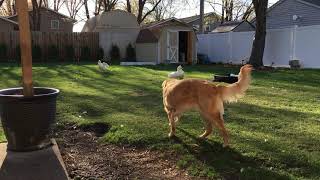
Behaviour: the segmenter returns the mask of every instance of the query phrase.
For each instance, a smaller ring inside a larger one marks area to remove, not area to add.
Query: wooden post
[[[21,58],[22,68],[23,88],[23,92],[24,96],[33,96],[33,92],[32,73],[32,58],[31,41],[31,37],[29,20],[28,5],[27,0],[17,0],[16,3],[17,10],[18,16],[19,30],[20,38]]]

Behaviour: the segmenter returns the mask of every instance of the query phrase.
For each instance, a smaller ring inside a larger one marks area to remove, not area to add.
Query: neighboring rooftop
[[[241,20],[243,21],[232,21],[224,22],[224,23],[220,25],[211,32],[217,33],[221,33],[233,31],[242,24],[245,23],[248,25],[245,29],[241,30],[243,31],[247,31],[254,30],[255,28],[251,23],[245,20]]]
[[[71,21],[75,23],[76,22],[78,21],[74,19],[63,14],[53,10],[49,8],[43,7],[40,8],[54,13],[58,15]],[[17,15],[19,14],[13,14],[15,15],[4,17],[8,19],[18,16]],[[32,9],[30,9],[29,12],[32,12]]]
[[[300,0],[311,4],[313,4],[320,7],[320,0]]]
[[[196,16],[192,16],[178,19],[186,23],[190,23],[199,19],[200,19],[200,15],[194,15]],[[209,13],[205,13],[204,16],[205,17],[212,15],[217,15],[213,12]]]
[[[5,18],[7,17],[1,17],[0,15],[0,20],[3,20],[7,22],[11,23],[15,25],[18,25],[18,23],[9,19]]]

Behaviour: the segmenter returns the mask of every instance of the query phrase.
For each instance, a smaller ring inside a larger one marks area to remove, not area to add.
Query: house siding
[[[7,32],[14,31],[14,24],[6,21],[7,20],[0,19],[0,32]]]
[[[69,33],[73,32],[73,22],[70,20],[60,15],[45,9],[42,9],[40,13],[41,13],[40,26],[40,31],[43,32],[65,32]],[[59,29],[51,29],[51,21],[53,20],[58,20],[59,22]],[[14,16],[9,18],[7,18],[13,21],[18,22],[18,16]],[[29,13],[30,19],[30,24],[32,27],[32,19],[31,12]]]
[[[270,29],[275,29],[286,28],[294,26],[294,25],[303,26],[319,25],[320,23],[320,8],[306,4],[298,0],[284,0],[270,10],[267,15],[267,28]],[[292,20],[294,15],[300,16],[301,18],[300,20],[296,21]]]

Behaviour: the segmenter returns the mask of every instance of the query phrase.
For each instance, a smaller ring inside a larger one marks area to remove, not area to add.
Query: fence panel
[[[267,30],[265,51],[263,60],[265,65],[269,65],[273,64],[276,66],[289,66],[289,60],[299,60],[304,68],[320,68],[320,62],[318,56],[320,49],[320,25],[316,26],[294,27],[291,28]],[[200,53],[207,54],[211,62],[223,62],[225,63],[230,62],[238,64],[242,63],[242,60],[246,60],[250,57],[253,39],[254,39],[254,32],[231,32],[227,33],[215,33],[198,35],[198,52]]]
[[[44,32],[32,32],[32,44],[41,47],[42,62],[48,59],[50,46],[55,46],[58,51],[58,59],[63,60],[67,60],[66,57],[67,46],[72,46],[75,52],[73,60],[79,61],[81,54],[81,49],[84,47],[88,47],[90,50],[90,60],[97,60],[97,54],[99,47],[99,33],[66,33]],[[7,55],[9,60],[12,61],[19,59],[18,56],[19,52],[17,47],[19,47],[19,32],[16,31],[12,32],[0,32],[0,44],[5,44],[7,48]]]

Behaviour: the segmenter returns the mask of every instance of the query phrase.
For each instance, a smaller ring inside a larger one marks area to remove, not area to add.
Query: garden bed
[[[127,146],[119,146],[108,144],[100,144],[98,141],[102,131],[108,129],[98,124],[93,124],[93,126],[78,126],[74,124],[67,124],[57,129],[57,133],[55,135],[64,161],[68,172],[71,179],[136,179],[134,178],[143,179],[193,179],[184,171],[180,170],[175,166],[176,162],[176,157],[172,158],[169,154],[165,154],[161,152]]]

